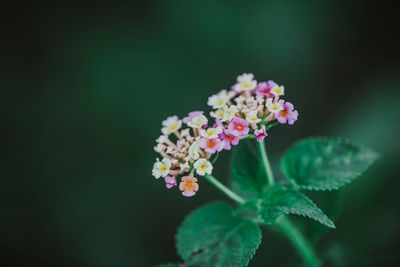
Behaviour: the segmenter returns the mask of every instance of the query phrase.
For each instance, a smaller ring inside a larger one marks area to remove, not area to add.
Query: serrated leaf
[[[233,179],[243,190],[254,193],[260,193],[266,185],[266,178],[263,171],[262,167],[262,163],[256,152],[252,147],[249,141],[242,141],[233,151],[231,162],[231,167]]]
[[[178,231],[176,238],[177,242],[176,244],[178,253],[188,264],[188,266],[247,266],[248,262],[253,256],[261,241],[261,232],[257,224],[245,219],[234,216],[232,208],[229,204],[221,202],[216,202],[204,206],[194,211],[187,216]]]
[[[363,173],[378,157],[376,153],[369,149],[356,143],[346,140],[340,139],[318,138],[310,138],[296,144],[286,152],[282,159],[281,163],[282,169],[288,179],[295,184],[304,189],[315,190],[331,190],[336,189],[350,182]]]
[[[278,184],[276,184],[267,191],[264,195],[261,204],[260,213],[260,217],[267,223],[274,223],[280,215],[291,214],[295,214],[305,216],[315,220],[326,226],[331,228],[335,228],[334,223],[305,195],[297,191],[292,189],[288,189]]]

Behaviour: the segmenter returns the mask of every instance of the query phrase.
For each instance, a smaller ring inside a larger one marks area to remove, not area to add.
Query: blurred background
[[[396,266],[400,257],[399,160],[396,155],[399,149],[400,52],[398,12],[389,2],[359,1],[148,1],[121,2],[117,0],[105,5],[55,1],[51,4],[11,2],[0,7],[1,35],[0,48],[0,109],[3,156],[0,179],[0,266],[147,266],[179,261],[174,245],[175,232],[185,215],[192,209],[215,200],[227,200],[224,196],[205,181],[200,181],[200,190],[194,198],[184,198],[177,189],[166,190],[162,180],[155,180],[151,175],[152,165],[157,155],[153,150],[155,140],[160,134],[161,121],[171,115],[185,116],[190,110],[207,109],[206,103],[208,96],[232,85],[239,74],[251,71],[259,81],[273,79],[286,87],[286,99],[294,103],[301,116],[293,127],[284,126],[272,129],[266,142],[277,176],[281,175],[278,160],[294,141],[309,136],[343,136],[364,144],[379,152],[382,157],[367,173],[341,191],[308,194],[336,222],[337,230],[327,230],[310,220],[291,217],[315,244],[318,253],[328,266]],[[288,241],[272,228],[264,231],[263,242],[249,266],[300,266],[301,260]],[[217,164],[215,175],[229,184],[229,152],[225,152]]]

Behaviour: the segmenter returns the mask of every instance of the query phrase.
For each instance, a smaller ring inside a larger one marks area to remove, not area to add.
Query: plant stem
[[[286,216],[281,216],[277,221],[277,223],[288,238],[296,248],[306,264],[311,267],[316,267],[321,266],[319,261],[315,253],[310,245],[296,226],[289,221]]]
[[[211,183],[214,185],[229,197],[233,200],[240,204],[241,204],[245,203],[245,200],[241,197],[232,191],[215,178],[214,176],[205,174],[207,175],[203,176]]]
[[[289,221],[286,216],[282,216],[277,220],[277,224],[296,248],[306,264],[311,267],[316,267],[320,266],[320,262],[315,253],[311,245],[307,241],[300,231],[296,227],[296,226]],[[264,142],[258,142],[259,147],[262,158],[264,165],[268,183],[269,185],[273,185],[275,183],[273,173],[268,158],[265,147]]]
[[[265,170],[267,176],[267,180],[269,185],[273,185],[275,183],[274,180],[273,172],[272,171],[268,158],[264,143],[264,141],[260,142],[258,142],[259,149],[261,154],[262,160],[264,164]]]

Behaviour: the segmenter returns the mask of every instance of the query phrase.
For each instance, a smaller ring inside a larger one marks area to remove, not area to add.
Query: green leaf
[[[263,171],[262,167],[262,163],[259,158],[254,149],[249,141],[242,141],[233,151],[231,162],[231,167],[233,179],[243,190],[254,193],[261,193],[266,185],[266,178]]]
[[[176,243],[178,254],[191,266],[247,266],[248,262],[253,256],[261,241],[261,232],[257,224],[243,218],[235,217],[232,209],[229,204],[221,202],[216,202],[204,206],[194,211],[188,215],[179,229],[176,237],[177,243]]]
[[[363,173],[378,157],[377,153],[370,150],[365,147],[351,141],[340,139],[318,138],[310,138],[296,144],[286,152],[282,159],[281,164],[283,171],[289,180],[294,184],[304,189],[315,190],[331,190],[336,189],[350,182]]]
[[[260,206],[260,217],[267,223],[271,224],[275,222],[280,215],[291,214],[295,214],[305,216],[315,220],[326,226],[331,228],[335,228],[334,223],[305,195],[295,190],[284,188],[281,184],[277,184],[272,187],[265,193]]]

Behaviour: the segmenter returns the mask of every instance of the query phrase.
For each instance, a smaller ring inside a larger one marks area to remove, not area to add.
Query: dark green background
[[[336,218],[337,229],[320,235],[322,228],[302,218],[295,219],[309,237],[317,242],[317,250],[328,266],[375,266],[400,256],[399,163],[399,51],[397,10],[387,2],[358,1],[148,1],[125,3],[114,1],[110,4],[35,3],[31,4],[14,3],[0,7],[1,32],[0,47],[0,109],[3,157],[0,180],[0,266],[147,266],[178,260],[174,246],[174,235],[179,224],[190,210],[210,201],[227,198],[205,181],[199,180],[200,190],[194,198],[184,198],[176,188],[168,191],[161,180],[155,180],[150,173],[156,154],[153,150],[162,119],[174,114],[181,116],[192,110],[205,109],[208,96],[233,84],[236,76],[244,72],[253,72],[258,80],[273,79],[286,86],[286,99],[294,103],[300,114],[298,122],[292,127],[284,126],[271,130],[267,139],[268,150],[274,165],[294,140],[313,135],[344,136],[367,145],[381,153],[382,157],[363,177],[345,188],[343,193],[316,193],[310,195],[331,218]],[[297,266],[301,261],[287,240],[273,230],[264,232],[263,242],[250,266]],[[230,153],[225,153],[216,167],[215,175],[228,183],[229,176],[226,164]]]

